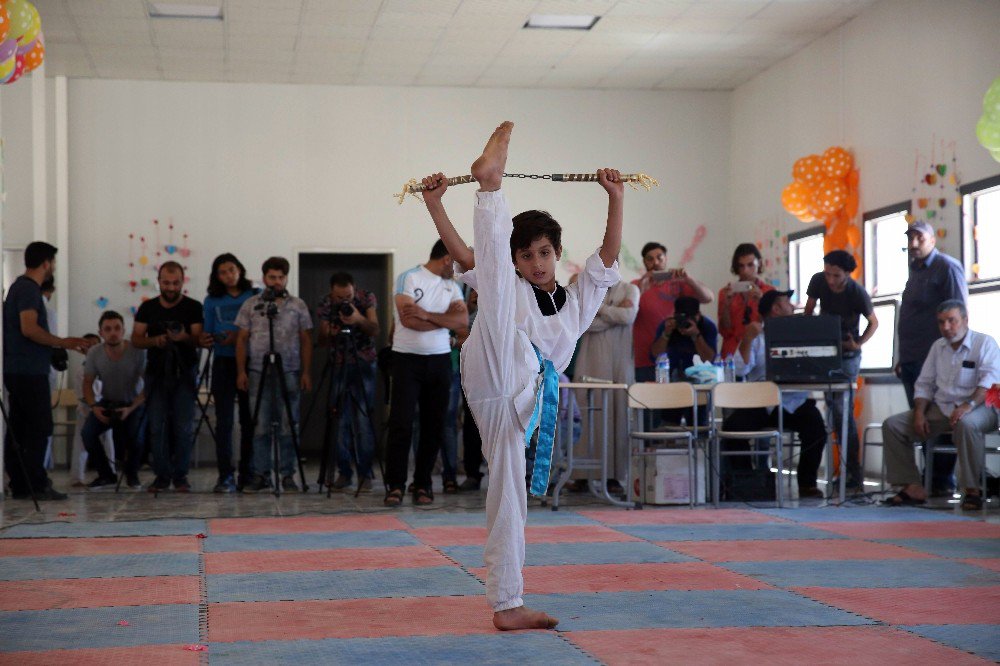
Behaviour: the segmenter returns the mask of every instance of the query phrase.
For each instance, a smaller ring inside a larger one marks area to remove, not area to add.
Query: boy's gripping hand
[[[427,189],[422,193],[424,201],[428,203],[435,203],[440,201],[448,187],[447,178],[440,172],[426,177],[422,179],[422,183]]]
[[[620,172],[615,169],[598,169],[597,173],[600,184],[607,192],[610,198],[622,198],[624,194],[624,182],[622,181]]]

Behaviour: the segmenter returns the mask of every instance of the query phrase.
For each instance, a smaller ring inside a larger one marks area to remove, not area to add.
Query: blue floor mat
[[[207,532],[206,520],[201,519],[158,519],[145,521],[107,522],[57,522],[41,524],[21,523],[0,532],[0,538],[107,537],[130,536],[161,536],[194,535]]]
[[[344,548],[377,548],[421,545],[421,542],[409,533],[401,530],[383,530],[379,531],[316,532],[285,534],[260,534],[211,536],[204,541],[204,552],[290,550],[320,550]]]
[[[1000,558],[1000,539],[978,538],[915,538],[911,539],[894,539],[878,540],[884,543],[894,544],[922,552],[948,558]]]
[[[857,507],[830,507],[778,509],[760,509],[762,513],[798,522],[911,522],[934,521],[964,521],[973,519],[956,515],[950,511],[908,507],[863,506]]]
[[[537,566],[571,564],[653,563],[682,562],[695,561],[690,557],[652,544],[641,542],[575,543],[549,543],[527,544],[526,549],[526,566]],[[448,556],[467,568],[484,567],[483,553],[485,549],[481,546],[448,546],[439,548]]]
[[[792,523],[765,523],[761,524],[713,524],[617,526],[617,530],[636,537],[651,541],[701,541],[819,539],[841,539],[845,537],[830,532]]]
[[[164,553],[160,554],[142,554],[39,557],[10,557],[0,558],[0,580],[64,579],[69,578],[96,578],[186,575],[199,575],[199,555],[195,553]]]
[[[1000,573],[959,562],[941,559],[912,559],[906,560],[781,561],[745,562],[724,562],[717,565],[780,587],[877,588],[918,587],[960,587],[1000,585]]]
[[[995,662],[1000,662],[1000,629],[995,625],[919,625],[900,627],[937,642],[951,646],[964,651],[973,653]]]

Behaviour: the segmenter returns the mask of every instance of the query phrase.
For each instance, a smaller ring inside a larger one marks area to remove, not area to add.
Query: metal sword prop
[[[598,177],[596,173],[572,173],[540,175],[536,174],[510,174],[504,173],[503,177],[514,178],[539,179],[563,182],[598,182]],[[636,191],[639,185],[647,191],[659,184],[657,180],[643,173],[621,174],[622,182],[627,183]],[[402,191],[398,195],[393,195],[401,206],[408,194],[420,199],[418,193],[426,190],[425,186],[415,179],[411,179],[403,187]],[[448,186],[477,182],[471,174],[457,177],[447,178]]]

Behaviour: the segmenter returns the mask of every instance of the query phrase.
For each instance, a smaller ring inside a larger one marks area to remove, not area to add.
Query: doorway
[[[372,292],[377,300],[380,332],[376,342],[376,349],[382,349],[387,343],[393,315],[392,290],[393,252],[376,251],[347,253],[318,250],[308,250],[297,253],[297,269],[293,269],[293,276],[297,276],[298,285],[293,292],[305,301],[312,314],[314,327],[313,344],[318,340],[319,323],[316,319],[315,310],[321,300],[330,293],[329,282],[331,275],[337,272],[351,273],[356,288]],[[305,459],[319,461],[323,446],[323,436],[327,412],[326,403],[328,398],[329,380],[320,388],[319,383],[328,359],[328,349],[315,346],[311,370],[314,390],[302,396],[300,418],[310,415],[308,421],[301,424],[300,448]],[[375,411],[376,447],[380,447],[386,414],[383,383],[379,374],[376,384]]]

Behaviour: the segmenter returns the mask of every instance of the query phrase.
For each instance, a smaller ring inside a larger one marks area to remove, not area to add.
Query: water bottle
[[[656,358],[655,375],[656,383],[670,383],[670,362],[668,354],[662,353]]]
[[[735,364],[733,355],[731,354],[727,356],[724,364],[725,376],[725,382],[735,382],[736,380]]]
[[[714,369],[715,367],[716,381],[717,383],[721,383],[725,381],[725,372],[723,363],[720,357],[717,356],[713,363]]]

